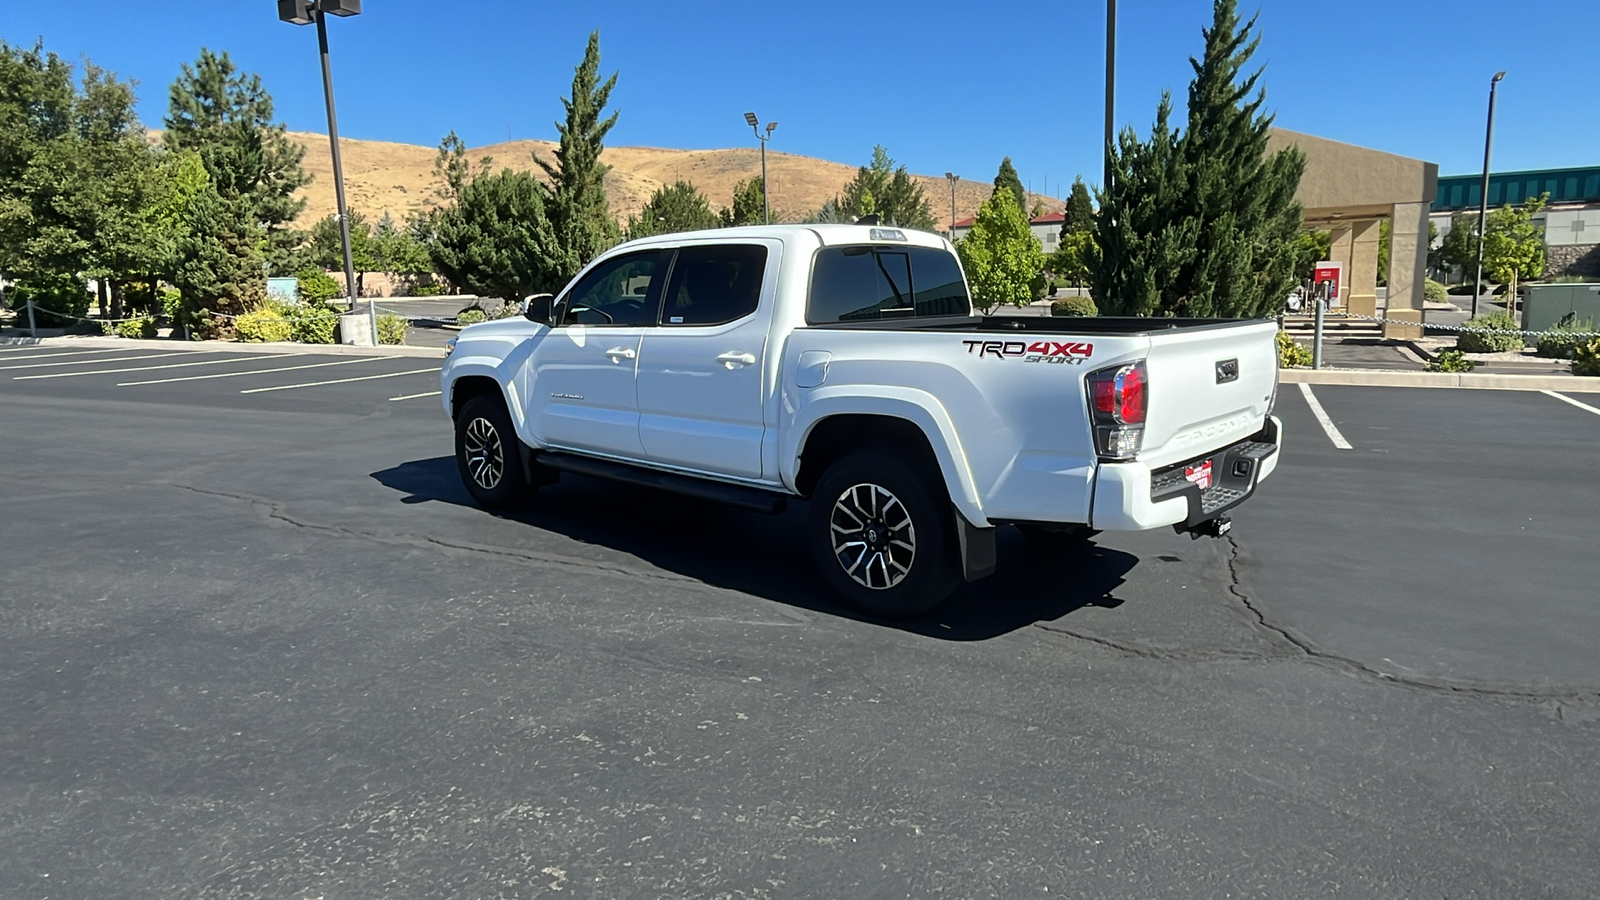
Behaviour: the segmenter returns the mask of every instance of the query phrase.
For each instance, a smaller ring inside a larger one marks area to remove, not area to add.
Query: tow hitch
[[[1208,537],[1219,538],[1225,535],[1231,530],[1232,524],[1231,519],[1227,516],[1218,516],[1190,526],[1174,525],[1174,530],[1180,534],[1188,534],[1192,540],[1203,536]]]

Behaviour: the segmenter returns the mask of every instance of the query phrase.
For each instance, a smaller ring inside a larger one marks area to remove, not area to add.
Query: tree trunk
[[[111,317],[114,319],[119,319],[123,317],[123,293],[120,281],[110,281],[110,303]]]
[[[108,289],[107,288],[107,280],[104,276],[97,279],[98,310],[101,318],[106,319],[110,318]]]

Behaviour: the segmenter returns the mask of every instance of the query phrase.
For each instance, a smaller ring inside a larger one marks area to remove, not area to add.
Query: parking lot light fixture
[[[760,120],[754,112],[746,112],[744,116],[746,121],[752,128],[760,142],[761,150],[762,182],[764,223],[771,224],[765,147],[769,139],[779,123],[773,122],[768,123],[764,135],[760,127]]]
[[[345,193],[325,18],[325,14],[347,17],[360,14],[362,0],[278,0],[279,19],[297,25],[316,24],[328,122],[337,211],[340,224],[348,309],[354,310],[357,298],[349,225],[349,218]],[[377,343],[375,304],[369,300],[369,324],[373,345]]]
[[[1482,285],[1483,253],[1490,172],[1490,155],[1497,84],[1508,74],[1503,70],[1496,73],[1491,80],[1488,105],[1484,160],[1480,190],[1480,209],[1477,238],[1477,264],[1471,308],[1472,317],[1477,315],[1478,300]],[[1515,298],[1509,296],[1507,304],[1508,311],[1512,308]]]
[[[945,178],[949,181],[951,194],[951,224],[949,232],[949,238],[953,244],[955,238],[954,232],[956,220],[956,186],[961,177],[950,172],[945,172]]]

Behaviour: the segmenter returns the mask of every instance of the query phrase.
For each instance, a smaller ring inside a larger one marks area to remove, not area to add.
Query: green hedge
[[[1472,371],[1476,365],[1472,360],[1468,359],[1462,351],[1453,349],[1443,351],[1425,365],[1425,370],[1433,372],[1462,373]]]
[[[1441,303],[1447,303],[1449,295],[1444,285],[1431,279],[1426,279],[1424,286],[1424,297],[1426,302]]]
[[[488,320],[488,315],[481,307],[475,306],[470,306],[460,311],[457,316],[457,325],[466,326],[483,322]]]
[[[1480,315],[1466,321],[1464,328],[1477,328],[1485,331],[1463,331],[1458,338],[1456,349],[1470,353],[1506,352],[1519,350],[1524,346],[1521,334],[1502,332],[1515,332],[1519,327],[1509,314],[1502,312],[1493,312]],[[1486,333],[1491,331],[1503,333]]]
[[[377,336],[379,344],[390,345],[397,345],[404,344],[409,327],[409,321],[405,316],[395,315],[382,315],[377,318]]]
[[[1575,348],[1571,371],[1574,376],[1600,376],[1600,338],[1596,338]]]
[[[1051,305],[1051,315],[1065,317],[1092,317],[1100,315],[1097,305],[1091,297],[1083,297],[1069,297],[1056,300]]]
[[[293,342],[317,344],[331,344],[336,342],[338,311],[328,304],[293,304],[270,300],[260,307],[238,317],[234,322],[234,328],[240,340],[248,342]]]
[[[1290,335],[1280,330],[1276,337],[1278,355],[1280,368],[1310,367],[1313,361],[1313,355],[1311,350],[1296,343]]]
[[[159,335],[155,318],[148,316],[143,316],[125,320],[114,324],[109,322],[103,324],[103,333],[130,339],[154,339]]]
[[[1592,338],[1575,337],[1574,333],[1591,333],[1595,331],[1593,323],[1586,321],[1578,324],[1556,326],[1538,340],[1536,354],[1542,357],[1561,359],[1571,359],[1579,345],[1588,343]]]

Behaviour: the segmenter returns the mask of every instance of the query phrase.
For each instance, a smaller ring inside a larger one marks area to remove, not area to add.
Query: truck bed
[[[1050,334],[1109,334],[1131,336],[1222,328],[1265,321],[1239,318],[992,316],[951,316],[897,319],[892,318],[848,323],[832,323],[806,326],[806,330],[941,332],[984,332]]]

